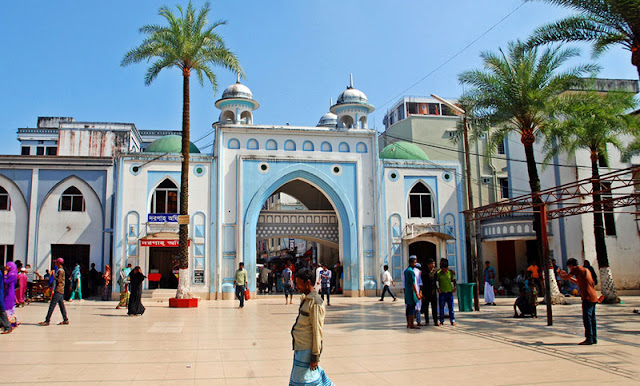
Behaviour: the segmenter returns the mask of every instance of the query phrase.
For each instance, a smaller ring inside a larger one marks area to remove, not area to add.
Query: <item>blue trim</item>
[[[338,151],[341,152],[350,152],[350,148],[348,144],[346,142],[342,142],[339,144]]]
[[[255,291],[256,231],[258,217],[263,204],[270,195],[281,186],[290,181],[298,179],[303,179],[315,185],[328,196],[340,218],[342,227],[342,243],[345,272],[344,285],[344,290],[359,290],[359,274],[360,270],[358,255],[357,217],[348,197],[339,185],[331,182],[333,178],[316,168],[305,164],[294,164],[275,173],[266,181],[260,184],[260,188],[250,197],[245,196],[243,201],[249,203],[243,217],[243,260],[249,275],[251,291]]]
[[[329,142],[325,141],[321,143],[321,151],[324,152],[332,152],[332,146]]]
[[[240,149],[240,144],[239,140],[235,138],[230,138],[232,139],[229,139],[227,147],[229,149]]]
[[[122,209],[123,191],[125,189],[116,189],[116,206],[115,215],[116,223],[114,231],[114,246],[113,257],[114,259],[112,267],[115,267],[112,271],[113,277],[120,272],[122,265],[121,267],[122,232],[122,227],[123,217],[119,215]],[[123,166],[124,162],[122,160],[116,164],[116,173],[118,176],[117,180],[119,183],[123,181]]]
[[[303,142],[302,150],[305,151],[314,151],[314,146],[313,142],[307,140]]]
[[[265,147],[266,150],[278,150],[278,146],[276,141],[272,139],[268,139],[270,140],[267,140]]]
[[[283,149],[286,151],[296,151],[297,147],[295,142],[292,140],[286,140],[284,144]]]
[[[368,152],[367,145],[363,142],[358,142],[356,146],[356,153],[366,153]]]
[[[463,191],[464,187],[462,184],[462,179],[461,166],[457,165],[455,174],[456,176],[456,187],[459,215],[458,224],[462,225],[458,227],[459,237],[458,242],[459,260],[458,262],[460,267],[458,270],[458,275],[462,282],[468,282],[466,249],[464,243],[466,235],[464,223],[465,223],[463,211],[464,211]]]
[[[251,150],[259,150],[259,144],[257,140],[253,138],[252,138],[247,141],[246,149]]]

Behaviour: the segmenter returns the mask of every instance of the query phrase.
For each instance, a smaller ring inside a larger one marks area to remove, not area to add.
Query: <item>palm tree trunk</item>
[[[183,108],[182,131],[182,152],[181,175],[180,198],[180,216],[189,216],[188,205],[188,194],[190,143],[190,92],[189,87],[190,73],[189,69],[183,69]],[[189,262],[188,229],[188,224],[182,223],[179,224],[179,281],[176,296],[179,299],[188,299],[192,297],[190,287]]]
[[[639,49],[640,47],[636,46],[635,46],[631,48],[632,53],[631,62],[637,69],[638,74],[640,79],[640,53]]]
[[[541,228],[541,218],[539,206],[534,206],[534,212],[533,227],[536,234],[536,241],[539,259],[543,259],[547,255],[546,261],[541,261],[544,270],[545,288],[545,301],[549,309],[551,304],[566,304],[565,297],[561,294],[556,281],[550,256],[548,251],[543,250],[547,247],[543,242]],[[542,200],[534,195],[540,191],[540,182],[536,164],[533,143],[534,145],[535,138],[533,134],[533,129],[526,135],[522,135],[521,140],[524,146],[529,180],[531,191],[534,196],[534,204],[541,204]]]
[[[594,234],[596,253],[601,279],[601,287],[604,298],[604,302],[609,303],[619,303],[620,301],[616,291],[609,265],[606,243],[605,231],[600,193],[601,189],[600,178],[598,164],[598,153],[592,150],[591,153],[593,198],[593,214]]]

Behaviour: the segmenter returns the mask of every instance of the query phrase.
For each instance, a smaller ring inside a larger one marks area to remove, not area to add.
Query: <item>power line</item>
[[[524,1],[501,19],[464,47],[444,62],[417,81],[381,105],[378,106],[378,110],[405,94],[406,92],[425,80],[426,79],[451,62],[463,53],[469,48],[485,36],[508,18],[521,8],[525,3]]]

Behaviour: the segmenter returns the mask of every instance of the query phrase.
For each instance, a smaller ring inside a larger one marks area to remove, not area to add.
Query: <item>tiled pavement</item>
[[[519,384],[640,384],[640,315],[632,313],[633,308],[640,308],[640,297],[624,297],[625,305],[598,305],[599,345],[577,346],[583,335],[579,299],[571,299],[571,305],[554,307],[554,326],[547,328],[543,305],[539,309],[540,319],[511,319],[513,299],[498,299],[498,307],[483,306],[480,312],[457,314],[458,326],[424,327],[420,330],[409,331],[405,328],[402,302],[380,302],[373,298],[350,298],[334,297],[327,311],[324,348],[321,364],[336,385]],[[126,317],[126,310],[115,310],[115,302],[87,301],[67,303],[71,324],[59,327],[60,313],[56,310],[50,327],[37,326],[46,314],[46,304],[33,304],[17,310],[22,325],[11,334],[0,336],[0,348],[5,363],[0,378],[1,384],[142,384],[287,385],[292,362],[290,328],[296,317],[297,305],[284,306],[281,295],[251,299],[243,310],[238,310],[234,301],[202,301],[198,309],[169,309],[167,301],[143,299],[148,311],[141,317]]]

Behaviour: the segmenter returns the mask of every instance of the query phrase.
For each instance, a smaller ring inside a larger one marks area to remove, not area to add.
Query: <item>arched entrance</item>
[[[356,231],[357,227],[355,212],[348,197],[340,188],[339,184],[333,183],[331,178],[321,170],[306,164],[296,164],[282,169],[279,173],[275,173],[264,181],[254,181],[261,187],[252,194],[242,191],[246,195],[243,201],[248,203],[243,215],[242,246],[242,259],[249,274],[250,288],[252,292],[256,292],[256,234],[258,221],[263,205],[268,198],[291,182],[288,188],[302,187],[306,184],[311,186],[324,196],[324,200],[330,204],[337,217],[339,233],[339,255],[344,267],[343,280],[345,295],[357,295],[362,287],[360,273]],[[317,197],[320,201],[323,197]]]
[[[426,241],[417,241],[409,244],[409,256],[414,255],[417,257],[417,261],[421,264],[422,268],[426,266],[426,260],[431,257],[436,263],[436,268],[439,264],[437,254],[437,248],[436,244]]]
[[[325,264],[333,271],[332,286],[338,294],[343,292],[340,282],[334,280],[340,275],[341,265],[339,249],[340,245],[340,237],[338,217],[331,203],[324,194],[314,186],[302,180],[293,180],[277,189],[275,193],[266,200],[260,213],[257,226],[257,256],[258,268],[255,274],[259,276],[261,292],[283,291],[281,273],[287,264],[294,264],[297,269],[311,267],[315,264]]]

